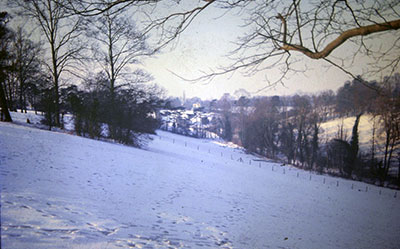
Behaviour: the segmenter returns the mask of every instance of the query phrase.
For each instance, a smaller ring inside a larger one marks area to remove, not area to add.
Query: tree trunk
[[[24,94],[23,98],[24,108],[24,112],[27,113],[27,107],[26,94]]]
[[[386,166],[384,174],[385,174],[384,177],[386,179],[388,175],[391,163],[391,161],[394,149],[395,149],[395,139],[393,136],[392,141],[389,146],[389,154],[387,160]]]
[[[20,109],[21,113],[23,113],[24,109],[23,93],[23,84],[20,80],[20,91],[19,95]]]
[[[55,113],[55,125],[58,127],[60,127],[60,116],[59,97],[59,75],[57,71],[58,70],[56,57],[55,52],[56,51],[52,51],[53,67],[54,73],[53,71],[54,95],[54,104],[53,102],[55,109],[54,107]]]
[[[55,27],[53,27],[54,23],[58,21],[59,20],[53,20],[53,17],[51,13],[49,14],[50,18],[51,27],[49,31],[50,35],[49,41],[51,50],[52,68],[52,72],[54,88],[54,103],[55,122],[55,126],[60,127],[60,116],[59,97],[59,80],[60,74],[59,70],[56,43],[56,35],[57,35]],[[51,11],[51,8],[48,10]],[[48,6],[51,7],[51,5]]]
[[[8,107],[10,111],[17,111],[16,105],[14,104],[13,97],[13,90],[12,92],[13,86],[10,84],[12,84],[10,80],[8,80],[8,87],[6,83],[4,83],[5,85],[3,87],[4,95],[6,99],[7,101],[8,99]]]
[[[4,121],[7,122],[12,122],[12,119],[10,114],[9,111],[6,98],[5,96],[4,87],[3,89],[3,85],[0,81],[0,98],[1,116],[1,120],[3,120],[3,115],[4,117]]]
[[[400,186],[400,154],[398,157],[398,177],[397,175],[398,186]]]
[[[381,184],[383,187],[384,182],[386,179],[386,174],[388,162],[389,145],[390,141],[390,129],[388,130],[386,130],[386,135],[385,148],[384,155],[383,166],[383,170],[381,180]]]

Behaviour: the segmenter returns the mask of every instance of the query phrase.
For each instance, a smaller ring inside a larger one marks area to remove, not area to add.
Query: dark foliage
[[[41,96],[39,104],[41,108],[41,110],[45,113],[44,118],[41,122],[49,127],[50,131],[54,125],[55,126],[57,121],[55,104],[55,98],[54,89],[50,88],[46,88],[48,89],[44,89],[41,93]]]
[[[100,89],[87,91],[79,91],[75,85],[63,90],[63,107],[74,114],[75,132],[79,135],[96,139],[105,138],[113,140],[123,144],[136,146],[140,147],[142,142],[141,137],[142,134],[154,134],[159,125],[159,121],[154,115],[161,102],[155,92],[132,88],[121,90],[117,92],[113,103],[110,102],[110,98],[109,91]]]

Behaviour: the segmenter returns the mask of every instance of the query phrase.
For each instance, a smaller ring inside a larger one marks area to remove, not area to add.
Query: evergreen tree
[[[349,143],[345,141],[342,141],[343,145],[344,144],[347,151],[345,158],[344,172],[346,173],[347,177],[351,178],[351,176],[353,172],[356,167],[357,158],[359,149],[358,128],[359,123],[362,113],[360,113],[356,118],[352,131],[352,137]]]

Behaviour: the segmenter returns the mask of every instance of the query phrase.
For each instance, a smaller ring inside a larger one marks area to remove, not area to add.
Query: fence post
[[[337,181],[337,186],[336,184],[337,188],[339,185],[339,181]]]
[[[297,172],[297,179],[299,176],[299,172]]]
[[[285,174],[285,169],[283,169],[283,174]]]
[[[326,180],[324,177],[323,182],[324,185],[326,181]]]

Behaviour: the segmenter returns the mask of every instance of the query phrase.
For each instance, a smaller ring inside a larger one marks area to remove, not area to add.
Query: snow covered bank
[[[67,134],[53,132],[0,122],[1,248],[400,248],[400,196],[394,197],[397,192],[357,182],[317,175],[272,163],[256,161],[254,157],[245,154],[239,149],[221,145],[210,140],[199,140],[159,131],[145,150],[92,140]]]
[[[350,140],[352,131],[356,117],[348,117],[346,118],[339,118],[322,123],[321,126],[323,132],[321,135],[321,139],[324,141],[328,141],[334,138],[338,138],[337,135],[339,129],[343,124],[343,133],[347,140]],[[366,153],[370,152],[372,142],[374,117],[368,114],[365,114],[361,116],[359,125],[358,129],[359,135],[359,145],[362,152]],[[376,136],[375,143],[384,144],[384,139],[378,136],[377,131],[375,135]]]

